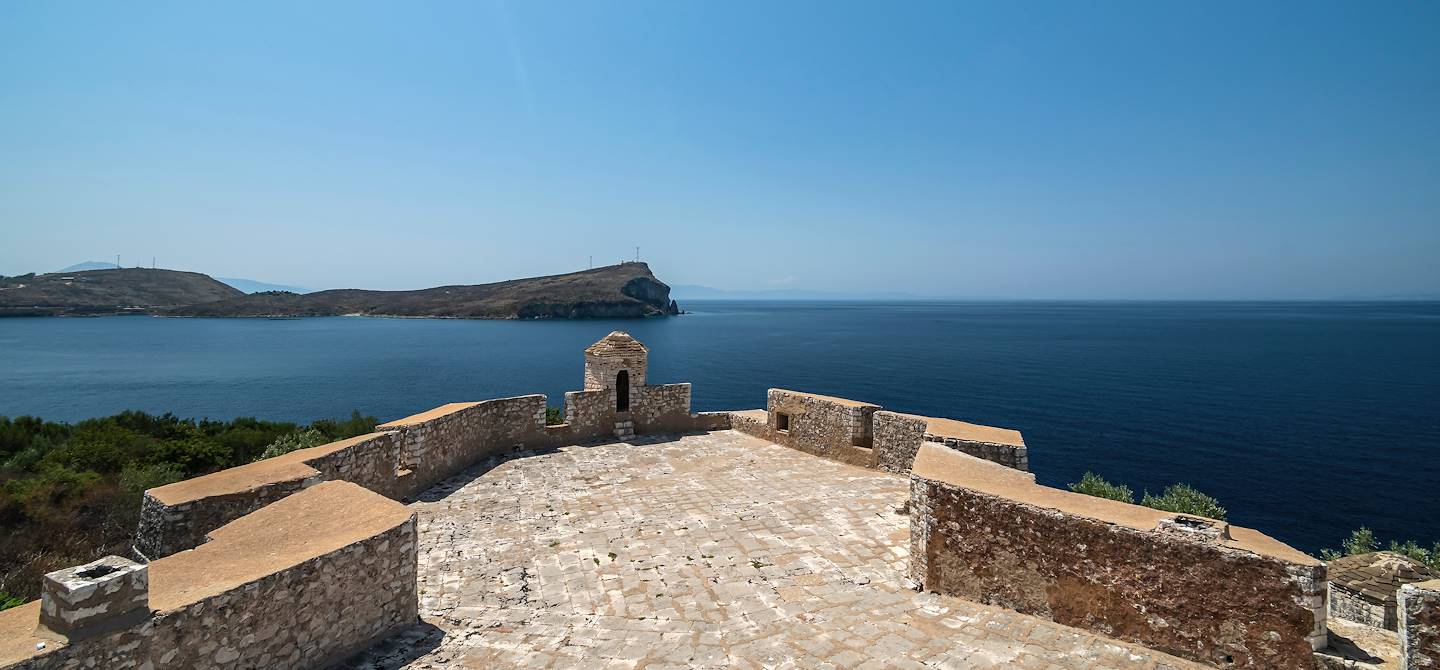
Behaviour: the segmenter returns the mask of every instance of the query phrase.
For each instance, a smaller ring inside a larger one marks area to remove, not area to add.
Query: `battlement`
[[[1039,486],[1029,472],[1028,448],[1019,431],[893,411],[866,402],[783,389],[768,389],[765,409],[692,414],[690,384],[648,384],[648,349],[624,333],[612,333],[586,351],[584,389],[565,393],[565,423],[545,425],[546,396],[538,394],[450,404],[381,424],[374,432],[146,491],[135,547],[143,565],[115,557],[52,574],[47,600],[0,613],[0,669],[67,667],[72,663],[163,668],[312,667],[331,663],[417,624],[421,589],[454,587],[451,575],[417,582],[418,530],[414,507],[453,493],[457,476],[476,465],[541,461],[549,454],[637,454],[585,470],[582,481],[640,482],[681,472],[727,471],[682,487],[649,490],[660,509],[774,509],[777,516],[755,532],[769,533],[797,512],[777,501],[696,503],[693,486],[714,486],[712,495],[745,496],[747,487],[728,486],[729,470],[750,467],[745,450],[793,452],[788,459],[767,455],[770,466],[800,464],[836,481],[834,495],[850,491],[860,472],[873,494],[850,504],[863,508],[896,491],[888,509],[910,516],[900,531],[873,540],[902,544],[883,550],[899,559],[865,578],[846,581],[854,588],[877,579],[1014,610],[1216,667],[1313,667],[1311,652],[1326,644],[1326,566],[1255,530]],[[1432,583],[1400,594],[1409,621],[1433,622],[1436,598]],[[665,448],[668,465],[658,472],[626,471],[661,458],[654,450],[665,444],[695,445],[705,453]],[[614,491],[620,498],[586,504],[619,506],[599,518],[616,518],[636,491],[628,485]],[[602,553],[540,570],[603,569]],[[1407,650],[1418,658],[1430,653],[1434,638],[1417,627]],[[755,602],[789,602],[799,585],[787,585]],[[551,530],[521,528],[518,536],[528,543]],[[675,603],[666,613],[715,605],[708,602]],[[820,542],[812,523],[796,549]],[[503,588],[502,580],[464,585],[464,590]],[[808,564],[811,558],[800,552],[783,559]],[[711,520],[707,527],[722,528],[735,521]],[[761,571],[767,560],[751,559],[752,570]]]

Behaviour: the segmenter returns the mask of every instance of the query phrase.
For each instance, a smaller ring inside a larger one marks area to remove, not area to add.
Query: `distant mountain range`
[[[834,292],[797,289],[745,290],[729,290],[697,285],[676,285],[671,288],[672,297],[677,300],[893,300],[902,301],[925,300],[930,298],[902,292],[877,292],[873,293],[853,292]]]
[[[0,316],[147,314],[167,316],[266,317],[357,315],[411,317],[523,319],[627,318],[677,314],[680,308],[670,297],[670,287],[654,277],[647,264],[634,262],[559,275],[512,280],[488,284],[446,286],[411,291],[331,290],[302,294],[275,289],[250,294],[203,274],[159,269],[112,267],[0,278]]]

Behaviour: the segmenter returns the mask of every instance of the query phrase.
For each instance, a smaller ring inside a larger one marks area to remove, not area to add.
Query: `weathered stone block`
[[[96,561],[46,574],[43,581],[39,622],[42,634],[47,630],[65,638],[78,639],[116,630],[143,621],[149,614],[148,567],[118,556],[108,556]]]

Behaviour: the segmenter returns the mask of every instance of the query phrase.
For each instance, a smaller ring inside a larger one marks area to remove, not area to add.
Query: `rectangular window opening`
[[[787,413],[776,412],[776,430],[779,432],[788,432],[790,428],[790,417]]]

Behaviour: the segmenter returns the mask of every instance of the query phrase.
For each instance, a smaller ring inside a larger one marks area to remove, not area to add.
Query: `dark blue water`
[[[692,381],[697,411],[763,407],[766,387],[778,386],[867,400],[890,408],[1021,429],[1040,482],[1062,486],[1089,469],[1141,491],[1184,480],[1222,499],[1236,524],[1256,527],[1309,551],[1338,544],[1350,529],[1367,523],[1384,537],[1440,541],[1440,303],[925,303],[893,304],[694,302],[691,315],[660,320],[522,322],[376,319],[236,320],[125,318],[0,320],[0,414],[28,414],[69,421],[131,409],[221,418],[243,415],[301,421],[362,411],[388,420],[447,402],[542,392],[555,404],[581,383],[582,349],[614,328],[628,330],[650,346],[652,381]]]

